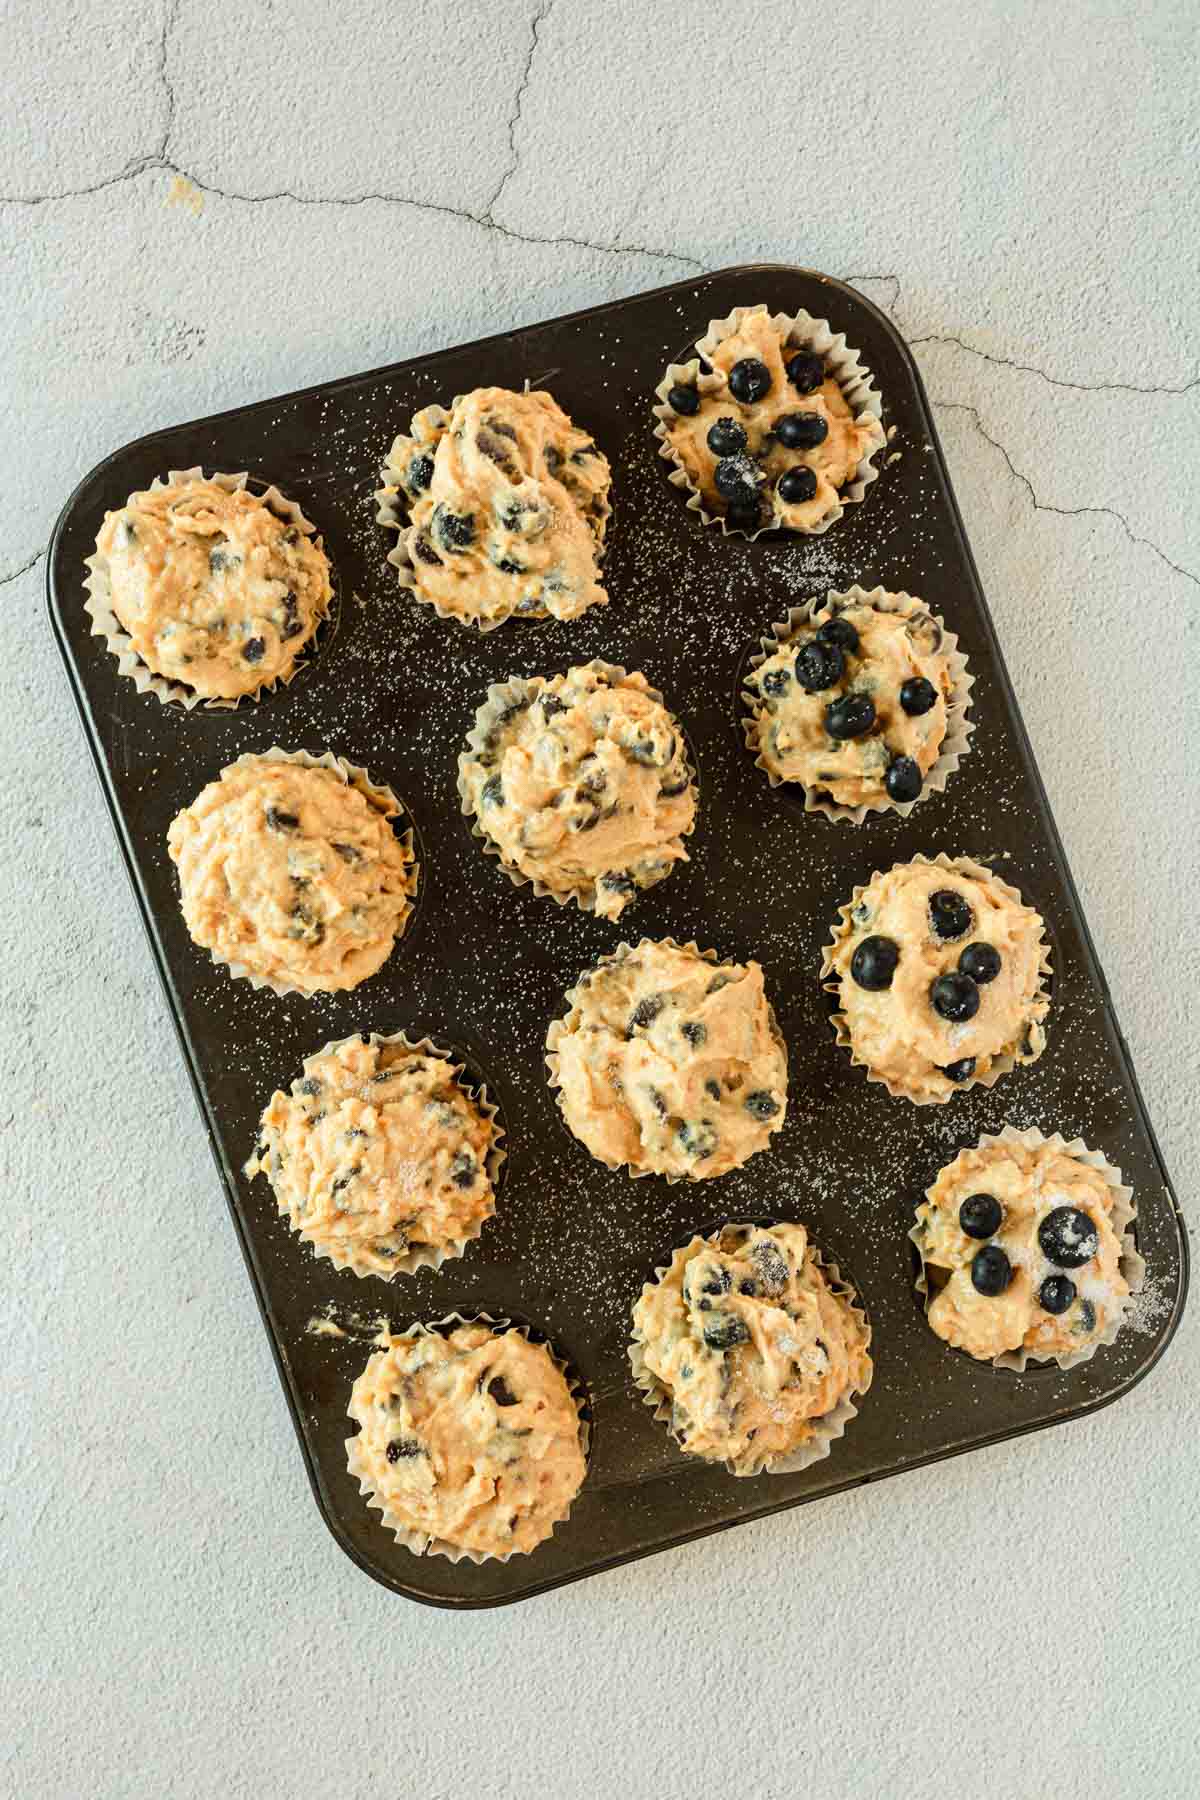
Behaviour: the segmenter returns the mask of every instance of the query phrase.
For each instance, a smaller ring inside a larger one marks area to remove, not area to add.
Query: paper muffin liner
[[[403,1257],[390,1261],[386,1271],[363,1263],[358,1253],[361,1247],[350,1241],[318,1242],[307,1232],[293,1225],[287,1204],[280,1198],[271,1182],[279,1212],[294,1234],[311,1247],[314,1257],[330,1260],[337,1269],[348,1269],[361,1278],[375,1278],[389,1283],[399,1274],[410,1274],[425,1266],[437,1272],[444,1262],[460,1258],[469,1243],[480,1237],[484,1225],[495,1215],[499,1175],[508,1154],[501,1145],[506,1133],[483,1079],[470,1087],[458,1078],[470,1072],[453,1050],[441,1046],[426,1036],[415,1042],[401,1031],[389,1034],[357,1032],[328,1043],[304,1059],[301,1072],[303,1077],[317,1059],[335,1052],[351,1042],[364,1042],[369,1046],[390,1045],[445,1061],[455,1082],[492,1126],[495,1134],[483,1163],[492,1189],[492,1206],[463,1237],[448,1240],[442,1246],[419,1245]],[[246,1173],[267,1173],[247,1166]]]
[[[1100,1173],[1112,1195],[1110,1222],[1120,1242],[1119,1270],[1129,1289],[1129,1295],[1105,1330],[1082,1349],[1058,1354],[1040,1354],[1024,1349],[1004,1352],[991,1359],[970,1358],[1021,1374],[1031,1362],[1036,1365],[1054,1364],[1066,1371],[1088,1361],[1102,1345],[1111,1345],[1117,1338],[1135,1297],[1145,1283],[1146,1264],[1136,1245],[1132,1229],[1136,1214],[1132,1188],[1122,1181],[1121,1170],[1108,1162],[1100,1152],[1090,1150],[1080,1137],[1067,1142],[1059,1132],[1048,1137],[1036,1128],[1019,1129],[1006,1124],[1000,1132],[981,1136],[975,1148],[984,1149],[996,1144],[1012,1143],[1031,1151],[1044,1145],[1069,1155]],[[918,1271],[914,1284],[927,1314],[932,1299],[918,1236],[917,1224],[906,1234],[917,1251]],[[926,1198],[932,1198],[933,1182],[925,1191]]]
[[[486,751],[485,739],[506,709],[516,703],[531,704],[547,684],[547,676],[509,677],[504,682],[491,685],[467,736],[468,749],[459,754],[457,784],[462,814],[471,820],[471,835],[480,841],[485,855],[494,859],[515,887],[531,886],[536,897],[549,898],[562,907],[574,902],[582,911],[595,912],[596,890],[579,888],[560,894],[506,861],[500,847],[481,826],[471,800],[466,770],[472,758]],[[683,728],[660,692],[647,683],[646,695],[666,709],[683,747],[685,764],[696,808],[699,804],[698,776]],[[615,686],[628,679],[630,671],[594,658],[579,667],[603,672]],[[660,878],[638,893],[647,892],[668,878],[677,865],[673,863]],[[696,826],[696,810],[690,824],[674,843],[692,836]]]
[[[406,536],[411,524],[409,502],[401,483],[401,466],[396,449],[402,439],[397,436],[380,471],[381,487],[372,495],[378,504],[375,522],[397,532],[397,541],[385,558],[396,571],[399,586],[421,603],[430,606],[439,618],[451,621],[460,627],[486,635],[515,618],[526,625],[561,623],[551,615],[523,616],[511,613],[494,620],[467,618],[442,605],[439,600],[421,592],[417,585],[414,563],[407,547]],[[597,571],[603,561],[608,523],[612,510],[610,497],[607,493],[601,500],[601,510],[593,530]],[[455,395],[450,409],[436,408],[446,420],[462,395]],[[430,412],[436,409],[428,406],[418,411]],[[527,380],[523,391],[531,391]]]
[[[551,1021],[547,1031],[545,1060],[548,1072],[548,1081],[564,1124],[574,1140],[595,1160],[613,1172],[623,1170],[633,1179],[656,1177],[672,1185],[716,1180],[722,1177],[660,1171],[648,1168],[636,1168],[627,1162],[616,1162],[596,1155],[572,1129],[564,1107],[559,1070],[558,1049],[569,1019],[585,993],[587,981],[602,969],[621,961],[635,950],[647,945],[658,945],[694,953],[716,967],[741,967],[734,958],[720,958],[713,949],[701,950],[694,939],[682,944],[670,937],[655,939],[642,937],[635,946],[624,940],[614,951],[601,955],[581,973],[572,987],[566,991],[567,1012]],[[783,1052],[786,1066],[787,1047],[769,999],[765,999],[769,1029],[774,1040]],[[746,1161],[758,1154],[756,1149]],[[733,1167],[745,1167],[744,1162]]]
[[[854,1401],[868,1391],[874,1373],[870,1356],[871,1324],[853,1285],[841,1275],[837,1265],[827,1260],[809,1238],[809,1250],[835,1296],[847,1303],[865,1330],[868,1368],[865,1384],[842,1397],[830,1412],[810,1422],[814,1435],[796,1450],[745,1465],[726,1460],[706,1458],[677,1445],[696,1462],[724,1467],[732,1476],[745,1477],[796,1473],[829,1456],[832,1444],[843,1436],[847,1425],[859,1413]],[[669,1390],[659,1382],[645,1361],[643,1338],[634,1325],[627,1353],[642,1403],[651,1408],[656,1421],[667,1424],[672,1440],[678,1444],[669,1424],[674,1405]],[[725,1232],[751,1233],[755,1226],[730,1224],[706,1235],[697,1234],[685,1245],[675,1250],[668,1265],[656,1266],[653,1281],[643,1284],[642,1295],[652,1292],[672,1269],[705,1244],[717,1248]]]
[[[857,351],[848,347],[844,333],[835,334],[827,320],[815,318],[803,309],[794,314],[772,313],[770,323],[789,348],[801,348],[822,356],[829,375],[837,382],[857,423],[871,420],[874,429],[854,476],[840,491],[827,512],[811,525],[793,527],[764,526],[751,533],[729,525],[725,516],[710,513],[668,438],[667,427],[675,416],[666,399],[671,388],[680,383],[697,386],[702,397],[720,387],[720,376],[700,373],[700,357],[707,360],[724,339],[736,333],[747,314],[767,310],[765,306],[738,306],[724,319],[710,321],[705,335],[695,342],[698,355],[683,363],[671,364],[655,389],[655,432],[659,456],[671,464],[668,480],[688,493],[687,509],[696,512],[705,525],[719,527],[724,535],[736,535],[753,542],[767,530],[786,529],[808,535],[821,535],[842,516],[847,505],[861,502],[878,473],[873,460],[886,441],[881,419],[883,401]]]
[[[132,680],[139,693],[151,693],[162,705],[177,704],[189,712],[200,705],[209,710],[235,710],[244,702],[255,702],[278,687],[288,685],[312,659],[320,629],[332,612],[333,596],[316,614],[313,631],[289,668],[245,694],[236,697],[204,696],[151,670],[142,659],[112,607],[110,570],[107,558],[97,551],[85,559],[87,597],[83,606],[91,621],[90,635],[102,637],[109,652],[117,659],[120,675]],[[181,471],[168,471],[166,479],[155,477],[146,491],[154,492],[168,486],[209,481],[231,492],[248,487],[248,474],[205,473],[201,466]],[[323,541],[297,504],[271,484],[258,496],[275,515],[315,541],[316,547],[323,552]],[[331,588],[336,577],[329,563]]]
[[[834,821],[860,825],[869,813],[894,812],[905,818],[931,793],[940,793],[970,748],[975,724],[966,717],[974,680],[954,633],[949,631],[942,618],[905,591],[891,592],[879,586],[868,592],[856,584],[844,592],[830,591],[790,610],[784,620],[769,627],[773,636],[760,638],[761,650],[750,658],[742,682],[742,729],[746,745],[773,788],[783,787],[798,798],[802,792],[805,812],[821,814]],[[947,660],[951,682],[945,734],[936,760],[925,777],[921,793],[913,801],[897,803],[884,794],[872,802],[851,806],[818,797],[817,791],[779,776],[766,763],[759,744],[759,726],[752,710],[759,697],[744,685],[746,679],[803,628],[811,626],[823,611],[838,606],[869,606],[878,612],[927,616],[941,632],[940,652]]]
[[[1010,1052],[996,1054],[986,1074],[974,1075],[954,1085],[952,1092],[944,1095],[914,1095],[904,1084],[892,1081],[875,1071],[857,1052],[851,1040],[845,1013],[837,1010],[831,1019],[839,1046],[848,1050],[853,1064],[864,1069],[868,1081],[883,1085],[893,1097],[907,1099],[916,1106],[946,1104],[958,1094],[977,1086],[989,1088],[1016,1066],[1017,1060]],[[839,908],[831,940],[823,950],[821,978],[824,991],[837,997],[842,987],[834,973],[833,958],[842,943],[853,931],[851,913],[868,887],[887,872],[876,869],[867,882],[856,885],[849,900]],[[1028,904],[1019,891],[985,865],[966,857],[951,857],[942,852],[930,858],[919,852],[904,861],[928,864],[986,881],[996,886],[1005,897],[1026,908]],[[1049,942],[1045,935],[1045,923],[1038,914],[1041,925],[1039,979],[1032,1000],[1050,999],[1048,984],[1052,974]],[[1032,1027],[1036,1042],[1035,1054],[1022,1060],[1022,1066],[1029,1066],[1040,1058],[1045,1049],[1046,1033],[1044,1020]]]
[[[327,768],[336,772],[346,784],[357,789],[388,822],[408,817],[407,810],[389,785],[374,783],[366,770],[327,750],[318,758],[305,751],[288,752],[275,746],[263,752],[247,752],[222,768],[214,779],[219,780],[228,772],[246,762],[285,762],[308,768]],[[411,827],[397,837],[408,859],[405,888],[411,904],[395,935],[389,957],[395,954],[410,926],[419,902],[421,866],[416,854],[414,834]],[[297,994],[306,999],[320,998],[328,992],[342,990],[304,989],[262,976],[210,949],[209,954],[216,965],[225,967],[233,978],[247,980],[254,989],[266,989],[282,997]]]
[[[551,1521],[552,1531],[528,1552],[515,1549],[501,1556],[464,1548],[413,1530],[372,1487],[370,1474],[359,1447],[360,1432],[345,1440],[348,1471],[357,1481],[369,1509],[380,1512],[382,1524],[414,1555],[440,1555],[455,1563],[466,1560],[478,1565],[493,1561],[506,1562],[517,1556],[534,1554],[570,1516],[576,1495],[572,1495],[564,1509]],[[429,1324],[417,1320],[390,1336],[396,1338],[443,1335],[461,1325],[484,1325],[498,1335],[511,1330],[537,1346],[528,1327],[503,1317],[496,1318],[483,1311],[465,1314],[455,1311]],[[569,1363],[558,1355],[548,1342],[541,1345],[566,1382],[577,1413],[581,1449],[586,1465],[589,1458],[591,1429],[583,1411],[586,1401],[583,1384]]]

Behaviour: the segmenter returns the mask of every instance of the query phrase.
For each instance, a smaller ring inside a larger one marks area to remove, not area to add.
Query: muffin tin
[[[1086,1413],[1129,1392],[1161,1356],[1184,1307],[1188,1260],[1182,1225],[1016,706],[915,366],[890,321],[854,289],[798,267],[740,266],[470,345],[162,431],[123,448],[85,477],[58,520],[48,559],[48,606],[265,1320],[317,1502],[338,1543],[372,1577],[414,1599],[458,1608],[501,1604],[766,1513]],[[187,938],[165,841],[168,822],[229,761],[274,746],[338,753],[393,787],[415,821],[423,871],[421,905],[382,973],[347,995],[285,999],[231,979]],[[453,1312],[504,1315],[547,1335],[584,1384],[592,1425],[589,1477],[566,1523],[532,1555],[478,1565],[410,1554],[383,1529],[346,1468],[347,1401],[381,1319],[396,1329]],[[797,1474],[742,1480],[683,1456],[637,1396],[626,1357],[630,1309],[644,1282],[687,1239],[725,1221],[799,1219],[860,1294],[872,1324],[876,1379],[831,1457]],[[461,1259],[384,1284],[318,1262],[279,1219],[268,1185],[242,1176],[261,1108],[317,1048],[356,1029],[433,1036],[485,1080],[505,1122],[508,1159],[498,1212]],[[713,1182],[634,1181],[591,1160],[559,1118],[542,1063],[546,1029],[581,970],[621,939],[693,938],[725,958],[758,958],[791,1055],[788,1125],[745,1167]],[[685,726],[702,785],[691,857],[613,925],[515,888],[471,836],[456,796],[456,758],[487,686],[510,675],[555,671],[596,656],[644,672]],[[325,538],[342,605],[300,680],[234,712],[162,706],[123,677],[84,613],[83,569],[103,513],[171,467],[246,469],[297,500]],[[511,622],[486,637],[443,621],[399,590],[372,499],[384,455],[417,408],[484,383],[518,387],[544,384],[610,456],[615,481],[604,577],[612,603],[568,624]],[[947,1349],[923,1322],[906,1231],[925,1187],[958,1150],[1008,1123],[1081,1137],[1119,1166],[1134,1189],[1149,1284],[1117,1342],[1075,1370],[998,1371]],[[834,1041],[819,959],[838,905],[878,867],[939,849],[990,861],[1045,917],[1054,945],[1049,1049],[1037,1064],[923,1110],[870,1085]],[[958,635],[975,677],[973,750],[947,787],[904,818],[885,813],[854,827],[807,815],[753,763],[740,731],[740,679],[764,632],[806,598],[857,583],[920,594]],[[756,301],[829,319],[861,354],[883,396],[889,445],[868,496],[822,537],[725,538],[700,526],[656,454],[651,401],[664,368],[735,304]],[[207,1228],[192,1210],[180,1230]]]

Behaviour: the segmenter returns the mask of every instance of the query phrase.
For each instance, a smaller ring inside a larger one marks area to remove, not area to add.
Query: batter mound
[[[709,513],[748,533],[769,527],[811,532],[837,505],[839,491],[855,477],[860,462],[884,441],[879,420],[869,412],[856,419],[837,382],[814,353],[787,345],[764,306],[747,312],[737,329],[708,354],[712,373],[671,388],[666,398],[670,413],[664,427],[667,441]]]
[[[796,782],[837,805],[853,807],[916,801],[945,740],[952,679],[941,627],[915,599],[904,610],[890,611],[865,602],[826,606],[745,679],[753,697],[750,740],[768,770],[782,781]]]
[[[640,674],[623,675],[593,663],[549,678],[535,677],[525,684],[525,694],[497,710],[489,701],[476,720],[479,746],[460,757],[460,787],[482,830],[498,849],[503,863],[563,899],[575,898],[602,917],[616,919],[637,893],[664,879],[676,862],[688,859],[681,839],[694,823],[696,802],[680,728]]]
[[[405,500],[411,519],[405,538],[417,596],[462,620],[491,627],[510,617],[572,619],[608,598],[597,577],[609,510],[610,469],[606,458],[546,392],[519,393],[486,387],[456,398],[450,412],[435,404],[414,415],[410,437],[397,437],[384,472],[384,499]]]
[[[1125,1309],[1130,1290],[1120,1271],[1121,1245],[1110,1218],[1114,1194],[1101,1172],[1048,1141],[1031,1149],[1010,1140],[964,1150],[940,1173],[917,1212],[917,1240],[929,1286],[928,1320],[933,1330],[947,1342],[982,1360],[1022,1349],[1041,1359],[1074,1354],[1095,1342]]]
[[[379,969],[405,928],[416,889],[416,865],[387,822],[392,810],[383,799],[373,799],[335,770],[253,757],[230,766],[171,822],[168,849],[178,867],[184,917],[193,940],[223,961],[236,963],[268,982],[312,993],[352,989]]]
[[[841,1011],[853,1056],[893,1089],[916,1101],[949,1099],[958,1084],[987,1075],[997,1057],[1032,1063],[1042,1053],[1049,1001],[1042,988],[1044,926],[1040,916],[985,870],[962,859],[952,868],[918,861],[897,865],[864,888],[827,955],[827,969],[836,979]]]
[[[97,553],[108,569],[111,608],[147,668],[206,697],[234,699],[251,693],[290,673],[328,610],[332,593],[328,563],[319,541],[244,488],[229,490],[214,480],[194,480],[133,493],[120,511],[107,513],[97,539]]]
[[[834,1292],[812,1252],[803,1225],[782,1224],[767,1228],[728,1226],[711,1241],[698,1238],[677,1253],[661,1279],[645,1288],[633,1311],[635,1333],[648,1372],[672,1403],[670,1430],[680,1447],[698,1457],[730,1464],[736,1473],[751,1474],[804,1448],[839,1402],[869,1388],[872,1371],[866,1322],[842,1294]]]
[[[579,1416],[567,1382],[547,1350],[516,1333],[471,1324],[458,1326],[447,1335],[419,1330],[391,1338],[387,1348],[373,1355],[354,1385],[348,1410],[361,1432],[347,1442],[350,1469],[383,1506],[385,1524],[425,1538],[429,1544],[500,1558],[533,1550],[567,1514],[586,1474]]]
[[[708,1179],[738,1167],[763,1148],[784,1123],[787,1103],[786,1049],[765,995],[760,965],[715,964],[694,949],[645,939],[634,949],[624,948],[579,979],[568,1015],[552,1024],[547,1042],[565,1121],[592,1154],[607,1165],[628,1165],[632,1173]]]
[[[442,1057],[395,1043],[367,1043],[356,1037],[328,1047],[305,1062],[303,1077],[292,1083],[290,1095],[277,1090],[261,1117],[259,1150],[246,1166],[246,1175],[267,1174],[280,1209],[303,1240],[341,1266],[391,1279],[399,1261],[422,1249],[456,1253],[494,1211],[495,1197],[486,1164],[497,1134],[494,1125],[456,1079],[451,1065]]]

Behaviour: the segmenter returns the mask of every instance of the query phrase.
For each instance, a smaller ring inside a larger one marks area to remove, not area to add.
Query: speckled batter
[[[123,509],[105,514],[96,549],[108,568],[111,607],[144,664],[156,673],[209,698],[238,698],[288,674],[310,641],[331,600],[330,568],[319,541],[244,488],[231,491],[211,480],[196,480],[131,494]]]
[[[570,1012],[552,1026],[547,1048],[556,1053],[560,1105],[568,1125],[594,1156],[609,1164],[627,1164],[632,1171],[705,1179],[726,1173],[765,1147],[784,1122],[787,1102],[786,1051],[764,992],[760,965],[713,964],[693,949],[645,941],[581,977]]]
[[[634,1327],[647,1368],[672,1402],[670,1430],[682,1448],[697,1456],[730,1464],[744,1473],[798,1451],[814,1436],[814,1428],[840,1401],[868,1389],[872,1372],[866,1324],[845,1298],[833,1291],[815,1260],[803,1225],[782,1224],[766,1229],[728,1226],[713,1242],[698,1238],[677,1253],[661,1279],[645,1288],[634,1309]]]
[[[673,401],[665,428],[668,441],[709,512],[751,532],[768,526],[810,531],[837,505],[839,491],[853,480],[861,460],[884,442],[880,421],[871,413],[856,419],[834,377],[813,369],[814,386],[790,379],[789,370],[813,365],[811,353],[786,346],[764,306],[747,312],[736,331],[709,353],[712,376],[702,374],[688,401],[688,411],[679,411]],[[732,369],[747,358],[763,365],[771,380],[761,399],[740,400],[728,382]],[[807,414],[809,436],[825,432],[818,443],[790,446],[780,437],[780,421]],[[788,499],[787,476],[798,469],[812,473],[795,479],[812,493]],[[714,427],[723,428],[726,442],[715,447],[708,442]]]
[[[963,1081],[986,1075],[1000,1055],[1031,1063],[1042,1053],[1049,1000],[1042,990],[1043,924],[1039,915],[986,875],[915,862],[897,865],[868,885],[851,911],[849,927],[839,935],[831,960],[853,1052],[867,1067],[909,1098],[947,1100]],[[947,1018],[935,1006],[935,982],[939,998],[947,987],[966,996],[962,1008],[976,1007],[971,1017]],[[993,974],[974,979],[960,967],[965,957],[968,967],[998,963]],[[934,928],[934,909],[944,923],[963,927],[947,937]],[[877,987],[863,984],[872,972],[872,958],[885,977]]]
[[[173,820],[168,833],[169,853],[178,866],[183,914],[194,942],[268,981],[310,993],[351,989],[374,973],[388,957],[411,912],[417,877],[414,862],[389,825],[382,801],[374,801],[332,769],[249,757],[230,767]]]
[[[939,1175],[917,1211],[920,1248],[932,1297],[927,1313],[932,1329],[949,1343],[983,1360],[1020,1349],[1044,1358],[1077,1352],[1099,1338],[1125,1308],[1130,1290],[1120,1271],[1121,1245],[1110,1219],[1114,1193],[1101,1172],[1055,1145],[1043,1143],[1031,1149],[1009,1140],[964,1150]],[[1000,1292],[980,1292],[971,1273],[982,1250],[981,1280]],[[974,1226],[974,1236],[962,1229],[962,1220]]]
[[[394,1043],[367,1043],[358,1035],[308,1058],[289,1095],[277,1090],[261,1117],[259,1149],[245,1171],[269,1176],[280,1209],[301,1237],[340,1265],[391,1279],[397,1261],[418,1250],[456,1250],[494,1210],[495,1198],[486,1162],[496,1136],[494,1125],[460,1084],[446,1059]]]
[[[615,919],[638,892],[662,880],[677,861],[688,860],[681,838],[694,821],[696,797],[688,772],[682,732],[665,707],[649,694],[646,679],[636,672],[616,681],[595,664],[548,678],[535,677],[527,684],[526,696],[498,712],[484,708],[490,724],[482,745],[459,760],[462,786],[481,828],[499,849],[504,862],[560,897],[576,896],[603,917]]]
[[[450,412],[435,404],[414,415],[410,436],[397,438],[384,471],[385,494],[405,500],[412,520],[405,535],[417,595],[465,621],[494,624],[511,617],[571,619],[608,599],[597,574],[609,510],[610,469],[606,459],[587,434],[577,429],[547,392],[520,393],[486,387],[456,398]]]
[[[492,1557],[534,1550],[566,1514],[587,1473],[578,1413],[565,1379],[546,1349],[512,1331],[498,1332],[473,1324],[456,1327],[448,1336],[424,1332],[392,1337],[388,1347],[373,1355],[353,1387],[348,1414],[362,1429],[349,1443],[350,1467],[386,1507],[385,1521],[432,1540]]]
[[[901,611],[889,611],[863,603],[822,607],[812,623],[793,634],[746,679],[753,696],[751,741],[767,768],[782,780],[799,783],[837,804],[853,807],[897,800],[886,785],[889,769],[905,758],[915,767],[894,771],[892,781],[902,799],[915,799],[945,740],[952,678],[941,629],[917,600]],[[838,704],[849,694],[862,698],[861,718]],[[852,726],[855,735],[834,735]]]

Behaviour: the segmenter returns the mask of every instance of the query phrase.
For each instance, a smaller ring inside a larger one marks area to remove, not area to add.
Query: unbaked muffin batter
[[[373,1355],[353,1387],[348,1413],[362,1430],[347,1443],[351,1469],[385,1507],[385,1522],[445,1545],[498,1558],[535,1549],[565,1516],[586,1475],[578,1412],[567,1383],[547,1350],[512,1331],[497,1332],[477,1323],[455,1327],[447,1337],[432,1331],[392,1337],[388,1347]]]
[[[557,1061],[560,1107],[570,1128],[597,1159],[644,1172],[704,1179],[726,1173],[763,1148],[784,1123],[787,1101],[786,1051],[765,993],[760,965],[715,964],[690,948],[645,940],[581,977],[568,1015],[552,1024],[547,1046]]]
[[[636,672],[616,681],[596,664],[528,682],[526,697],[493,714],[481,748],[460,758],[461,784],[480,826],[498,848],[504,862],[559,896],[575,896],[603,917],[615,919],[638,892],[664,879],[676,861],[688,859],[681,839],[693,824],[696,803],[681,731],[662,703],[650,695],[645,678]]]
[[[417,877],[415,863],[389,824],[390,808],[329,767],[313,767],[255,757],[231,765],[173,820],[168,833],[169,852],[178,867],[184,916],[194,942],[269,982],[311,993],[351,989],[374,973],[388,957],[411,912]]]
[[[328,610],[332,594],[328,563],[319,541],[244,488],[230,490],[211,480],[193,480],[131,494],[123,509],[106,514],[96,548],[108,568],[111,607],[147,668],[208,698],[234,698],[251,693],[289,673]]]
[[[915,801],[939,753],[946,733],[951,677],[941,628],[915,599],[904,610],[890,611],[864,602],[826,606],[747,677],[746,685],[753,695],[751,740],[767,768],[781,780],[800,783],[818,795],[846,807]]]
[[[833,1291],[813,1255],[803,1225],[781,1224],[768,1228],[727,1226],[713,1242],[699,1238],[677,1253],[661,1279],[646,1288],[634,1307],[634,1328],[647,1369],[672,1402],[670,1430],[682,1448],[697,1456],[728,1463],[743,1474],[797,1451],[814,1436],[814,1425],[842,1400],[868,1389],[872,1372],[866,1323],[843,1296]]]
[[[949,1343],[982,1360],[1021,1349],[1042,1358],[1075,1353],[1097,1340],[1126,1307],[1130,1290],[1120,1271],[1121,1244],[1110,1220],[1114,1192],[1100,1171],[1047,1141],[1031,1148],[1009,1140],[967,1149],[941,1171],[917,1213],[918,1243],[929,1286],[928,1320],[934,1331]]]
[[[259,1149],[245,1171],[269,1176],[280,1210],[302,1238],[340,1265],[390,1278],[398,1261],[419,1249],[456,1250],[494,1210],[495,1198],[486,1162],[496,1135],[494,1125],[455,1077],[452,1065],[442,1057],[394,1043],[368,1043],[358,1035],[310,1057],[288,1095],[277,1090],[261,1117]]]
[[[914,861],[898,865],[869,884],[856,902],[829,958],[853,1051],[859,1061],[911,1099],[948,1099],[960,1083],[988,1073],[994,1059],[1004,1054],[1024,1063],[1036,1060],[1044,1047],[1043,1022],[1050,1004],[1042,989],[1043,927],[1041,917],[987,874]]]
[[[571,619],[608,599],[597,574],[609,510],[610,469],[606,458],[586,434],[576,428],[547,392],[520,393],[486,387],[456,398],[450,412],[435,404],[414,415],[410,436],[397,438],[384,471],[385,493],[405,500],[412,520],[405,534],[417,595],[465,621],[494,624],[511,617]]]

